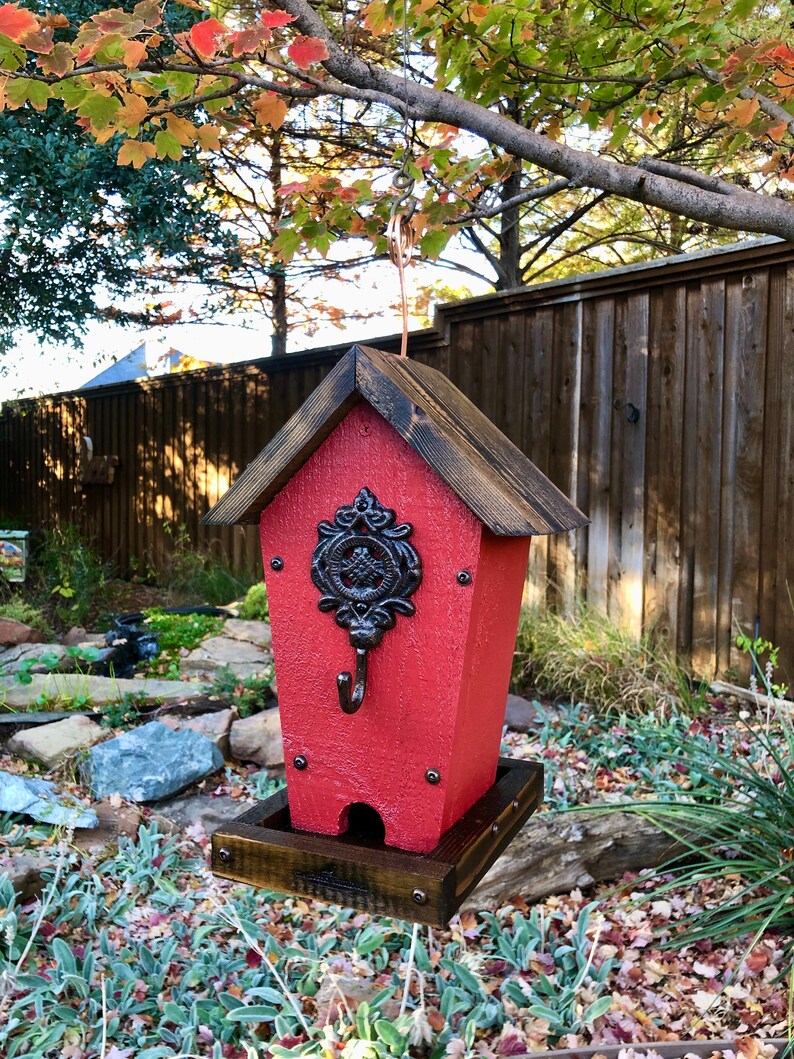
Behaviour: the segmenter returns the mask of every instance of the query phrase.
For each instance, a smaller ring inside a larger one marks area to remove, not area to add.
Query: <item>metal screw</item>
[[[471,573],[468,569],[464,569],[457,572],[456,578],[457,582],[462,586],[470,585],[473,579]]]
[[[439,784],[441,780],[441,776],[440,771],[436,768],[430,768],[425,772],[425,777],[428,783],[435,785]]]
[[[412,892],[412,897],[415,903],[422,905],[426,904],[428,899],[427,893],[423,890],[419,888],[415,888]]]
[[[298,755],[294,757],[293,762],[294,767],[298,770],[305,770],[308,766],[308,761],[305,755]]]
[[[220,848],[218,852],[218,856],[220,861],[225,863],[229,862],[232,858],[231,851],[225,848]]]
[[[492,826],[491,830],[493,835],[497,835],[499,832],[500,828],[498,823],[494,823]]]
[[[283,570],[284,566],[284,561],[282,557],[278,556],[274,556],[270,562],[271,569],[277,572]]]
[[[512,803],[512,807],[514,811],[518,811],[520,808],[520,803],[519,799],[514,799]]]

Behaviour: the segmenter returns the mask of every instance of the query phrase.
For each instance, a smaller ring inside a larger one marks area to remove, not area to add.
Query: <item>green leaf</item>
[[[375,1032],[380,1039],[392,1049],[402,1050],[405,1044],[406,1036],[399,1032],[393,1024],[386,1020],[378,1020],[375,1024]]]
[[[166,130],[161,130],[155,135],[154,142],[158,157],[162,159],[169,158],[177,161],[182,157],[183,149],[173,134]]]
[[[595,1020],[605,1014],[611,1007],[613,1002],[611,996],[606,996],[600,998],[588,1006],[582,1017],[583,1022],[587,1024],[593,1023]]]
[[[252,1005],[236,1008],[226,1014],[226,1020],[234,1022],[253,1022],[272,1021],[278,1016],[279,1012],[272,1007],[264,1005]]]

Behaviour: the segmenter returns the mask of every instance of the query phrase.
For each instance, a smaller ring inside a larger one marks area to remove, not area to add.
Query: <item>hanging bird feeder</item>
[[[212,835],[212,869],[221,876],[282,892],[295,893],[433,925],[445,924],[541,801],[544,771],[539,763],[499,758],[500,739],[531,536],[571,530],[586,524],[586,518],[445,376],[423,364],[355,345],[204,518],[207,524],[260,523],[287,772],[287,788]]]

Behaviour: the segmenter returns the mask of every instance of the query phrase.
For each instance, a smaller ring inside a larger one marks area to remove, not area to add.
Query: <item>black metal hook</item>
[[[347,714],[354,714],[362,705],[366,689],[367,671],[367,648],[356,648],[356,673],[355,686],[351,695],[352,676],[350,672],[343,672],[337,675],[337,685],[341,709]]]

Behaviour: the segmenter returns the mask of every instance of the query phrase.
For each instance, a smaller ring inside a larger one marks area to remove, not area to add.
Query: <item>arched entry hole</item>
[[[385,825],[379,813],[374,808],[363,802],[351,803],[346,810],[347,818],[347,828],[344,832],[346,836],[360,840],[375,842],[385,842]]]

